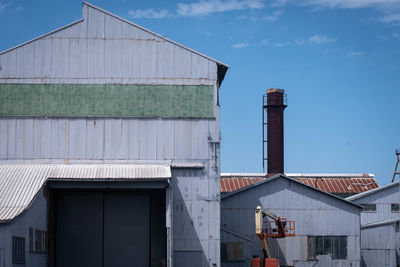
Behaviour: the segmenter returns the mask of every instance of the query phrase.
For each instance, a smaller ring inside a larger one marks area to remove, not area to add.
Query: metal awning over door
[[[33,200],[39,191],[48,180],[55,181],[63,181],[68,184],[73,184],[69,182],[79,181],[81,187],[88,183],[93,184],[93,182],[126,182],[124,186],[129,186],[128,182],[135,183],[136,186],[141,184],[135,182],[141,182],[142,186],[151,187],[152,183],[146,182],[167,182],[171,177],[171,173],[170,166],[152,164],[148,165],[132,164],[0,164],[0,222],[6,222],[10,221],[23,212],[28,209]]]

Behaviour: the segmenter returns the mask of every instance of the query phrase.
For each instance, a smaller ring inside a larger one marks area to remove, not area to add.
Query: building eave
[[[356,207],[362,210],[362,206],[332,194],[302,183],[285,175],[279,174],[278,174],[266,179],[264,179],[259,182],[249,185],[232,192],[227,193],[222,196],[221,195],[221,200],[225,199],[240,193],[247,190],[254,188],[265,183],[268,183],[272,181],[277,179],[282,178],[286,179],[290,181],[309,188],[316,191],[329,196],[346,203]]]
[[[346,198],[346,200],[351,201],[367,196],[373,194],[387,189],[395,186],[399,186],[400,184],[400,180],[399,182],[395,182],[387,185],[381,186],[377,188],[367,191],[351,196]]]

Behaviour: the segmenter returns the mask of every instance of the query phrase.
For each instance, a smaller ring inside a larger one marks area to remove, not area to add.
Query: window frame
[[[318,255],[331,255],[332,260],[343,260],[347,259],[348,255],[348,244],[347,239],[348,241],[348,236],[334,235],[328,235],[326,236],[308,236],[308,240],[307,245],[308,245],[307,252],[308,250],[307,256],[308,260],[315,260]],[[329,248],[327,247],[329,242]],[[343,245],[345,248],[343,251]],[[310,246],[315,246],[311,248]],[[337,244],[337,247],[334,245]]]
[[[362,208],[362,212],[371,213],[376,213],[377,211],[377,204],[375,203],[365,203],[363,204],[359,204],[361,205],[363,209]],[[371,208],[372,207],[374,208]]]
[[[400,213],[400,204],[398,203],[391,203],[391,212],[394,213]],[[392,207],[397,206],[396,210]]]
[[[26,243],[25,237],[16,236],[12,236],[12,263],[15,264],[25,264],[26,262],[26,251],[25,247]]]
[[[35,229],[31,227],[30,229],[29,227],[29,252],[32,253],[42,253],[46,254],[47,252],[47,233],[48,232],[37,229]]]

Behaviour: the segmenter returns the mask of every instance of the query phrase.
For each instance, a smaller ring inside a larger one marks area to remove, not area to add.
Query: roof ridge
[[[287,179],[301,185],[317,191],[323,194],[325,194],[334,198],[345,202],[351,205],[357,206],[358,208],[362,209],[362,205],[361,207],[360,205],[343,198],[337,196],[328,192],[319,189],[309,185],[303,183],[282,174],[278,174],[273,176],[272,176],[267,179],[263,179],[260,181],[241,188],[231,192],[227,193],[226,194],[221,196],[221,200],[227,198],[231,196],[247,190],[262,184],[281,178]]]
[[[147,32],[156,36],[162,39],[171,43],[187,50],[212,61],[227,68],[230,66],[226,64],[211,57],[197,51],[179,43],[152,31],[129,20],[123,18],[117,15],[99,7],[93,4],[83,0],[82,4],[96,9],[106,14],[114,17],[120,20]]]

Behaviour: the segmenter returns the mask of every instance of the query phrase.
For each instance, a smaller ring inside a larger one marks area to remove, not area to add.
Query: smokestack
[[[275,174],[284,173],[284,110],[287,106],[286,103],[286,95],[282,89],[267,89],[266,100],[264,95],[263,108],[263,130],[264,132],[264,126],[267,125],[267,134],[266,139],[263,132],[264,145],[267,142],[267,158],[263,154],[263,168],[264,166],[264,160],[267,159],[267,171],[267,175],[270,176]],[[267,122],[264,121],[264,113],[265,109],[267,113]]]

